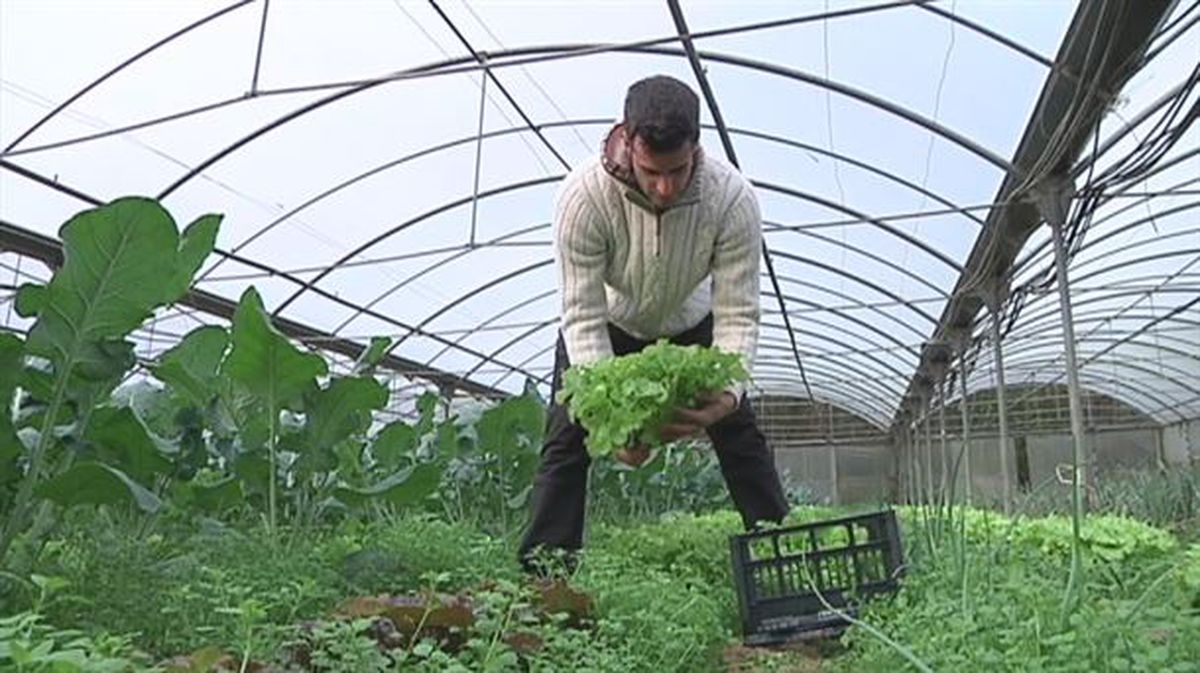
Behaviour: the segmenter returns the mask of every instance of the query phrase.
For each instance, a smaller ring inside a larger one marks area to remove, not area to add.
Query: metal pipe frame
[[[334,272],[344,263],[357,256],[381,242],[401,232],[434,216],[464,205],[470,204],[475,196],[466,196],[447,202],[416,217],[403,221],[366,241],[341,257],[311,279],[301,282],[301,287],[286,298],[274,311],[272,315],[277,315],[306,292],[316,290],[319,282]],[[561,180],[562,175],[530,179],[508,184],[479,193],[477,198],[482,199],[524,189],[546,185]]]
[[[553,297],[558,292],[555,288],[535,295],[520,302],[513,304],[506,308],[481,321],[471,328],[467,330],[455,340],[456,344],[494,324],[498,320],[514,312],[534,303]],[[450,346],[444,348],[427,360],[427,364],[432,364],[450,350]],[[557,311],[553,312],[557,318]]]
[[[678,0],[667,0],[668,6],[695,78],[698,82],[710,113],[712,115],[727,158],[737,169],[741,168],[721,111],[708,78],[706,70],[701,64]],[[813,396],[792,328],[787,307],[776,274],[772,256],[765,237],[760,237],[760,246],[763,260],[778,302],[797,368],[809,399]]]
[[[1086,239],[1078,252],[1083,252],[1108,239],[1137,227],[1154,223],[1159,220],[1200,207],[1200,199],[1193,202],[1176,205],[1157,213],[1119,224],[1110,231],[1105,231],[1097,237]],[[1009,272],[1013,277],[1032,268],[1052,263],[1052,252],[1049,238],[1040,242],[1014,263]],[[1117,211],[1093,220],[1088,229],[1091,232],[1113,220],[1117,216],[1132,209],[1144,207],[1150,198],[1143,198],[1127,204]],[[1200,178],[1193,178],[1178,184],[1185,185],[1200,182]]]
[[[952,259],[947,255],[914,237],[901,231],[885,222],[871,217],[865,214],[822,197],[800,190],[757,180],[751,180],[756,187],[820,205],[830,209],[845,213],[861,221],[865,224],[871,224],[887,233],[928,254],[936,260],[951,269],[961,273],[963,269],[962,265]]]
[[[795,376],[779,375],[768,372],[756,376],[754,380],[758,383],[780,384],[778,388],[774,388],[771,392],[765,394],[769,396],[790,396],[784,394],[789,385],[794,387],[798,394],[790,397],[801,400],[810,401],[806,396],[807,392]],[[882,432],[883,427],[880,421],[856,409],[852,404],[856,399],[849,397],[842,397],[834,395],[819,396],[812,401],[816,403],[834,403],[841,408],[846,410],[872,427],[877,428]],[[889,418],[885,411],[881,410],[877,413],[884,419]],[[819,386],[816,390],[820,390]]]
[[[811,389],[817,395],[816,399],[838,400],[841,406],[855,411],[856,415],[868,421],[874,426],[882,428],[889,417],[889,410],[879,405],[872,397],[857,398],[850,393],[836,392],[838,388],[849,389],[856,387],[854,382],[843,379],[831,379],[832,373],[827,373],[827,368],[818,364],[812,369]],[[761,386],[773,382],[783,382],[796,385],[799,390],[803,391],[805,400],[810,389],[805,388],[792,369],[783,363],[773,364],[768,362],[758,364],[752,381]],[[776,388],[767,388],[763,393],[770,395],[779,394]],[[787,349],[777,347],[773,349],[786,354]],[[829,381],[836,382],[822,386]]]
[[[1036,390],[1023,393],[1015,402],[1019,403],[1034,395],[1035,391],[1051,385],[1057,385],[1063,375],[1057,374],[1039,379],[1038,375],[1043,373],[1047,364],[1056,360],[1054,356],[1047,355],[1040,358],[1028,357],[1007,364],[1009,371],[1021,371],[1033,380],[1041,380]],[[1181,399],[1169,394],[1169,399],[1162,397],[1165,393],[1160,389],[1145,385],[1138,379],[1132,378],[1121,382],[1123,387],[1153,402],[1155,407],[1145,406],[1118,393],[1112,395],[1140,413],[1149,414],[1149,409],[1169,406],[1173,400]],[[1128,358],[1123,360],[1110,360],[1103,362],[1104,368],[1115,369],[1125,369],[1150,375],[1152,378],[1146,380],[1160,381],[1165,379],[1186,391],[1194,391],[1193,387],[1181,384],[1178,380],[1163,374],[1161,369],[1167,369],[1157,362],[1149,361],[1155,368],[1151,369],[1136,363],[1134,359]],[[1187,415],[1175,408],[1171,411],[1177,420],[1187,419]],[[1083,363],[1084,368],[1096,361]]]
[[[1061,351],[1043,354],[1047,350],[1053,351],[1054,344],[1062,339],[1060,335],[1043,335],[1038,337],[1038,343],[1026,344],[1021,348],[1009,349],[1008,354],[1009,364],[1013,365],[1037,362],[1043,367],[1055,367],[1056,371],[1045,372],[1051,380],[1059,380],[1063,375],[1061,368]],[[1197,359],[1185,350],[1171,346],[1143,343],[1132,338],[1139,333],[1135,331],[1121,337],[1092,340],[1099,344],[1107,344],[1107,348],[1128,344],[1135,347],[1142,347],[1158,353],[1167,353],[1191,360]],[[1185,382],[1192,374],[1185,370],[1174,365],[1163,363],[1162,367],[1175,373],[1182,379],[1178,380],[1163,375],[1164,380],[1191,392],[1200,394],[1200,390]],[[1108,351],[1085,351],[1090,356],[1084,364],[1112,365],[1116,366],[1133,359],[1133,356],[1101,360],[1097,353],[1103,354]],[[1028,395],[1015,401],[1023,401]],[[1187,342],[1183,338],[1179,342]]]
[[[882,387],[882,383],[878,378],[849,365],[841,364],[835,365],[827,365],[817,358],[813,370],[814,374],[813,381],[819,383],[828,383],[832,389],[838,386],[846,387],[846,394],[852,399],[859,400],[862,406],[871,408],[873,412],[881,413],[887,409],[884,402],[887,398],[870,389],[874,386]],[[762,372],[784,370],[786,367],[783,356],[768,355],[756,361],[753,374],[757,377]],[[791,353],[786,346],[767,342],[760,347],[765,352]],[[850,378],[845,375],[847,371],[853,374],[857,374],[859,378]],[[866,411],[860,411],[860,415],[867,416]]]
[[[1065,175],[1076,162],[1098,120],[1105,113],[1109,99],[1100,92],[1119,92],[1136,70],[1139,60],[1173,4],[1171,0],[1150,0],[1133,4],[1082,3],[1077,10],[1063,41],[1011,162],[1020,172],[1007,172],[992,202],[1010,204],[991,211],[955,287],[955,298],[946,306],[930,342],[941,342],[950,331],[970,329],[984,303],[974,291],[973,284],[1004,276],[1011,268],[1015,257],[1042,219],[1035,205],[1025,200],[1047,175]],[[914,396],[935,354],[928,351],[923,354],[896,419],[898,424],[913,416],[919,401]],[[1093,58],[1092,46],[1103,37],[1104,58]],[[1075,78],[1064,77],[1063,72],[1080,73]]]
[[[447,303],[431,314],[421,320],[416,327],[418,331],[459,305],[481,294],[497,287],[508,281],[551,265],[555,261],[552,259],[545,259],[526,265],[502,275],[474,288],[470,291]],[[410,337],[412,333],[399,337],[387,350],[393,350]]]
[[[912,345],[901,342],[892,334],[885,332],[847,314],[845,310],[839,309],[809,300],[803,300],[802,303],[814,310],[818,309],[843,319],[851,321],[879,335],[901,349],[908,350],[915,356],[917,351]],[[846,301],[854,301],[851,296],[818,283],[788,276],[781,276],[785,282],[827,294]],[[920,332],[904,321],[883,311],[879,307],[866,303],[862,303],[857,308],[895,323],[900,327],[918,337],[922,336]],[[851,275],[830,265],[786,253],[778,255],[783,258],[812,266],[838,276],[846,277],[856,281]],[[902,300],[892,299],[898,305],[909,306]],[[873,346],[882,347],[881,343],[868,340]],[[864,286],[874,290],[873,284],[863,282]]]
[[[883,339],[893,342],[897,346],[906,350],[915,355],[915,349],[909,344],[905,344],[889,333],[854,316],[839,312],[835,315],[870,332],[877,334]],[[878,363],[883,368],[893,372],[899,376],[908,376],[889,365],[885,365],[881,359],[872,356],[870,359]],[[791,301],[795,301],[800,304],[812,303],[801,298],[788,295],[784,295]],[[809,318],[807,322],[828,326],[836,330],[835,326]],[[854,336],[870,343],[867,339],[860,334]],[[803,281],[794,281],[798,283]]]
[[[47,116],[46,120],[41,121],[38,125],[40,125],[63,109],[76,100],[85,93],[101,83],[105,79],[111,76],[125,66],[123,65],[112,71],[99,80],[93,83],[80,92],[65,103],[56,110]],[[1021,53],[1026,53],[1024,55],[1034,57],[1029,53],[1027,53],[1014,43],[1009,44],[1003,39],[999,39],[999,36],[994,35],[987,35],[988,34],[978,30],[980,27],[969,25],[969,22],[962,20],[958,17],[954,17],[954,15],[950,15],[949,17],[944,17],[950,20],[952,20],[962,25],[966,25],[971,28],[986,35],[991,38],[996,40],[1002,44],[1004,44],[1010,48]],[[499,58],[515,57],[519,58],[522,54],[529,53],[535,53],[534,51],[526,50],[509,50],[506,52],[501,52],[497,54],[493,55],[489,55],[488,58],[491,59],[488,64],[480,64],[484,66],[483,70],[488,74],[493,76],[491,68],[487,67],[490,63],[493,67],[495,66],[494,59]],[[642,53],[656,53],[666,55],[687,55],[685,54],[672,53],[673,50],[666,49],[660,50],[656,49],[648,48],[644,51],[639,48],[635,46],[627,47],[622,47],[618,45],[614,51],[632,51]],[[718,62],[725,62],[731,65],[741,66],[746,67],[753,67],[747,64],[752,63],[752,62],[736,57],[729,57],[729,60],[721,60],[726,55],[715,55],[716,57],[711,59]],[[30,129],[13,143],[8,149],[10,150],[18,143],[35,130],[36,130],[36,124],[35,127]],[[440,71],[432,70],[425,68],[421,73],[425,75],[431,76],[435,74],[445,74]],[[333,100],[339,100],[342,94],[338,94],[325,99],[326,102],[333,102]],[[901,299],[897,298],[897,305],[904,305],[912,308],[911,304]],[[229,11],[247,3],[238,3],[226,9],[221,12]],[[700,39],[706,35],[700,34],[692,35],[686,37],[689,39]],[[228,148],[225,148],[230,152],[234,151],[242,145],[236,142],[235,145]],[[935,129],[930,129],[947,139],[953,142],[953,138],[946,136]],[[529,125],[536,132],[537,128],[541,127],[545,127],[550,126],[547,124],[540,125]],[[576,53],[568,53],[561,56],[565,57],[571,57],[581,55]],[[454,59],[454,60],[446,62],[448,65],[447,67],[451,66],[455,63],[460,62],[458,59]],[[913,3],[891,3],[890,7],[891,6],[899,6],[907,4],[915,4]],[[811,82],[801,77],[799,78],[794,78],[812,84],[821,85],[813,82]],[[777,72],[773,69],[768,69],[767,72],[771,72],[774,74],[784,74],[781,72]],[[505,62],[502,67],[505,66],[517,65],[517,63],[511,63]],[[479,60],[479,53],[472,53],[478,63]],[[487,361],[486,358],[476,366],[476,369]],[[822,151],[816,148],[805,148],[811,151]],[[215,163],[215,160],[219,160],[224,155],[220,155],[213,158]],[[382,82],[369,82],[368,85],[372,86]],[[402,78],[397,78],[387,81],[402,81]],[[775,25],[786,25],[785,23],[781,22],[775,22]],[[308,110],[303,108],[298,114],[302,114]],[[451,346],[447,345],[442,352],[444,353]],[[933,12],[939,14],[945,14],[940,10]],[[924,7],[925,10],[933,11],[933,9],[928,7]],[[791,312],[789,311],[782,314],[786,317]],[[284,117],[283,122],[291,118],[295,117]],[[845,93],[845,92],[835,89],[833,89],[839,93]],[[963,216],[969,216],[969,213],[963,212]],[[684,36],[675,36],[674,39],[678,39]],[[139,58],[150,50],[146,50],[147,51],[137,57]],[[181,182],[171,188],[172,189],[183,183]],[[473,135],[470,139],[474,140],[477,138]],[[880,223],[872,222],[871,223],[877,226]],[[869,102],[862,99],[858,99],[862,102]],[[729,31],[724,31],[726,32],[720,34],[729,34]],[[531,48],[534,50],[542,49],[544,48]],[[705,55],[705,58],[710,58],[710,55]],[[1002,166],[1006,171],[1012,167],[1005,168]],[[414,69],[413,73],[416,73],[418,69]],[[758,132],[752,132],[753,134],[758,135]],[[810,18],[807,20],[815,20],[815,18]],[[289,216],[286,216],[279,221],[281,221]],[[170,39],[174,38],[170,38],[167,40],[163,41],[164,43]],[[461,343],[461,338],[458,342],[454,343]],[[858,98],[852,95],[851,98]],[[846,159],[839,155],[839,158]],[[249,240],[243,243],[248,244]],[[652,45],[646,45],[646,47],[650,47]],[[788,70],[785,67],[783,70],[784,71]],[[260,131],[267,132],[264,130],[260,129]],[[268,94],[271,92],[263,92]],[[906,115],[901,115],[899,116],[903,117]],[[565,123],[562,125],[570,125]],[[257,135],[252,136],[257,138]],[[977,221],[977,218],[971,218],[974,219]],[[209,271],[213,270],[210,267]],[[718,34],[714,32],[713,35]],[[210,17],[211,19],[216,17]],[[793,22],[799,22],[798,20]],[[322,103],[319,100],[318,103]],[[953,208],[952,204],[947,204],[952,206]],[[256,234],[257,236],[262,234]],[[464,300],[461,297],[460,300]],[[864,303],[864,309],[866,306]],[[1146,116],[1149,117],[1148,113]],[[994,160],[992,163],[995,164]],[[295,296],[293,294],[293,299]],[[569,47],[566,49],[570,49]],[[1115,145],[1115,139],[1114,142]]]
[[[1196,291],[1193,286],[1167,287],[1148,289],[1135,288],[1126,290],[1116,290],[1103,294],[1098,293],[1075,302],[1077,306],[1084,306],[1106,302],[1128,296],[1143,296],[1148,293],[1159,294],[1173,294],[1177,293],[1190,294]],[[1038,334],[1048,332],[1053,326],[1041,324],[1053,322],[1053,307],[1044,307],[1039,314],[1031,315],[1028,320],[1023,322],[1019,330],[1015,330],[1006,338],[1011,341],[1036,337]],[[1101,307],[1093,311],[1085,312],[1081,314],[1089,319],[1094,315],[1100,321],[1109,321],[1113,316],[1110,308]],[[1152,319],[1157,316],[1151,315],[1142,317],[1146,319]]]
[[[294,216],[360,182],[390,169],[420,158],[434,155],[476,141],[480,138],[490,139],[528,131],[525,127],[511,127],[487,132],[478,137],[474,135],[466,136],[427,147],[371,168],[337,184],[284,213],[232,248],[229,252],[238,253],[251,243]],[[944,205],[979,224],[979,218],[968,211],[936,193],[919,187],[899,176],[843,154],[804,144],[789,138],[746,129],[730,128],[729,132],[735,135],[743,135],[802,150],[820,153],[871,172],[899,185],[912,189]],[[540,124],[541,128],[573,127],[583,125],[605,125],[614,122],[609,118],[556,121]],[[202,273],[198,280],[203,280],[223,263],[225,259],[219,259],[211,267]],[[704,129],[712,130],[716,128],[711,125],[703,125]]]
[[[9,154],[14,148],[38,129],[71,105],[104,82],[158,49],[204,25],[254,1],[255,0],[241,0],[209,14],[155,42],[133,56],[125,60],[76,92],[24,131],[0,153],[0,157]]]
[[[289,115],[282,121],[286,121],[290,119],[293,119],[300,114],[304,114],[304,112],[308,112],[308,110],[315,109],[317,109],[311,106],[309,107],[304,108],[306,109],[299,110],[299,114],[293,113],[295,114]],[[335,97],[326,98],[326,102],[332,102],[332,100],[339,100],[337,99],[341,96],[333,96]],[[235,144],[232,148],[228,148],[227,150],[231,151],[236,148],[236,146],[240,146]],[[949,203],[945,201],[947,200],[942,199],[937,199],[944,203]],[[935,253],[936,255],[936,251],[932,251],[930,250],[931,253]],[[280,217],[280,221],[284,220]],[[164,192],[165,195],[168,192]],[[952,207],[953,209],[953,205],[952,203]],[[245,243],[241,245],[245,245]],[[287,300],[289,301],[293,299]],[[759,135],[762,136],[762,134]],[[478,140],[478,138],[475,139]],[[865,164],[862,165],[865,166]],[[277,123],[276,126],[278,125]],[[312,203],[311,201],[310,204]],[[288,214],[291,215],[293,214]],[[286,217],[288,216],[283,216]],[[293,297],[294,298],[295,294]]]
[[[10,146],[0,153],[0,157],[42,150],[49,146],[41,146],[19,151],[14,150],[15,146],[64,109],[103,82],[159,48],[168,44],[194,29],[234,9],[253,2],[255,0],[243,0],[208,16],[162,39],[85,86],[74,94],[65,102],[21,134]],[[903,0],[876,5],[741,25],[719,29],[699,32],[691,35],[694,40],[769,29],[834,18],[841,18],[914,5],[931,0]],[[271,95],[279,95],[278,92],[253,91],[246,95],[225,101],[221,105],[233,104]],[[674,42],[679,37],[672,36],[627,43],[625,47],[649,46]],[[103,135],[112,135],[147,127],[157,122],[142,122],[136,125],[109,130]],[[356,85],[379,80],[375,79],[361,80],[348,84],[322,85],[309,89],[314,91]],[[607,51],[595,48],[564,54],[556,58],[572,58]],[[448,73],[431,72],[428,68],[418,68],[404,74],[412,76],[429,76]],[[85,137],[54,144],[55,147],[93,139],[93,137]],[[485,66],[476,59],[477,67],[470,68],[465,71],[483,70]],[[192,111],[197,112],[210,110],[214,106],[210,104]],[[170,115],[171,120],[190,114],[186,112]],[[468,62],[466,59],[456,59],[456,63]],[[539,61],[556,60],[548,57]],[[511,63],[507,67],[523,64]]]
[[[1080,373],[1080,380],[1088,382],[1088,388],[1105,394],[1125,404],[1130,408],[1146,416],[1155,422],[1161,422],[1141,410],[1148,406],[1145,402],[1129,403],[1131,397],[1142,398],[1156,404],[1163,404],[1161,400],[1141,387],[1134,385],[1127,378],[1108,377],[1089,373],[1085,371]],[[1026,367],[1025,363],[1018,363],[1007,366],[1008,370],[1013,376],[1024,373]],[[1144,368],[1125,367],[1132,370],[1144,372],[1149,371]],[[1039,383],[1043,388],[1046,383]],[[1038,362],[1033,365],[1040,366]]]

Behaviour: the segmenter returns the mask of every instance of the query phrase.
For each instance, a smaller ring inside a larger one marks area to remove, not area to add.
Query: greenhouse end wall
[[[1161,432],[1164,461],[1171,465],[1179,465],[1184,466],[1200,464],[1200,419],[1165,426]]]
[[[837,443],[775,444],[776,464],[787,483],[818,503],[843,504],[885,501],[891,497],[895,445],[887,440]],[[1131,470],[1189,467],[1200,463],[1200,419],[1158,428],[1124,428],[1098,429],[1087,434],[1088,445],[1094,456],[1099,474]],[[1030,433],[1008,441],[1008,459],[1014,491],[1029,491],[1040,487],[1047,488],[1061,477],[1069,477],[1073,440],[1069,432]],[[980,436],[970,440],[971,493],[973,497],[985,501],[1000,498],[1002,486],[998,436]],[[962,445],[958,438],[948,438],[945,445],[947,459],[943,461],[941,440],[934,434],[930,465],[935,486],[941,483],[944,462],[947,474],[952,472]],[[958,493],[966,493],[966,457],[964,455],[955,487]],[[923,441],[918,447],[918,459],[924,480],[926,446]],[[1022,443],[1024,457],[1018,455]]]

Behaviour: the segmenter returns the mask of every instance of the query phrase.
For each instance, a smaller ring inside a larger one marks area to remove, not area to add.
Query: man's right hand
[[[614,453],[614,457],[619,461],[625,464],[635,468],[639,467],[649,459],[650,455],[650,449],[644,444],[638,443],[633,445],[619,450]]]

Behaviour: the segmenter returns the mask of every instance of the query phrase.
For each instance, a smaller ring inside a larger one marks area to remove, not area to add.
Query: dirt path
[[[821,663],[822,658],[818,646],[806,644],[796,644],[787,646],[768,648],[733,645],[726,649],[723,657],[727,673],[758,673],[762,671],[769,671],[773,673],[820,673],[823,669]]]

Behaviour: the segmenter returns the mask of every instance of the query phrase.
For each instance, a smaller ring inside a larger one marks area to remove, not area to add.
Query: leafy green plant
[[[88,496],[107,502],[122,500],[146,508],[156,505],[136,488],[136,481],[124,472],[125,465],[76,463],[68,444],[85,434],[94,407],[110,393],[133,363],[133,344],[126,338],[157,309],[177,301],[187,290],[197,269],[213,248],[221,217],[206,215],[187,227],[181,236],[172,217],[154,200],[130,197],[79,213],[60,229],[65,262],[46,286],[24,284],[18,292],[17,309],[23,316],[36,318],[19,355],[13,338],[6,338],[0,347],[7,375],[0,382],[0,397],[7,411],[12,400],[14,372],[21,372],[20,382],[32,405],[32,412],[20,418],[16,431],[27,430],[28,441],[13,448],[10,422],[0,426],[0,461],[11,465],[14,452],[23,468],[0,534],[0,560],[17,536],[29,526],[36,496],[54,499],[72,491],[69,485],[102,480],[105,486],[90,491]],[[74,502],[87,501],[73,494]],[[12,366],[24,361],[27,367]]]
[[[636,440],[652,447],[663,444],[657,432],[677,409],[694,406],[701,394],[720,391],[748,376],[739,356],[716,348],[675,345],[662,340],[637,353],[609,358],[590,365],[570,367],[565,374],[558,401],[567,405],[572,418],[581,423],[588,432],[587,449],[592,456],[603,456],[628,446]]]
[[[299,636],[289,644],[293,651],[304,652],[310,669],[331,672],[358,672],[387,671],[392,668],[392,662],[381,650],[375,639],[366,635],[373,622],[369,618],[348,620],[333,620],[320,622],[310,627],[301,627]]]
[[[1178,543],[1169,533],[1133,519],[1114,515],[1095,515],[1086,518],[1080,530],[1081,541],[1084,549],[1097,558],[1110,563],[1131,560],[1143,561],[1162,556],[1178,548]],[[1065,556],[1069,554],[1072,528],[1070,519],[1062,515],[1023,521],[1016,526],[1012,535],[1013,543],[1038,549],[1044,553]]]
[[[1186,551],[1178,569],[1178,579],[1186,595],[1191,597],[1191,606],[1200,612],[1200,544],[1192,544]]]
[[[606,520],[623,520],[640,521],[671,512],[702,513],[729,505],[729,496],[715,452],[708,444],[691,441],[679,441],[661,448],[645,463],[635,469],[616,461],[598,461],[592,464],[589,486],[589,510]]]
[[[276,497],[278,474],[277,450],[280,432],[279,414],[302,395],[316,387],[316,377],[325,375],[328,366],[320,356],[300,351],[272,326],[256,290],[249,288],[244,292],[235,314],[230,353],[222,365],[222,372],[233,382],[238,384],[263,406],[268,426],[267,448],[268,452],[268,524],[272,534],[277,526]]]
[[[1070,569],[1073,531],[1069,517],[1013,521],[995,513],[961,517],[956,514],[953,524],[942,528],[956,533],[946,538],[938,553],[908,554],[909,566],[902,591],[892,601],[871,603],[861,618],[893,642],[900,643],[934,670],[1036,671],[1043,673],[1069,673],[1089,671],[1195,671],[1200,660],[1200,643],[1187,635],[1200,629],[1200,615],[1183,609],[1188,596],[1169,570],[1186,568],[1186,558],[1165,532],[1117,517],[1085,519],[1081,536],[1089,559],[1101,561],[1104,572],[1088,572],[1086,590],[1089,599],[1063,618],[1060,600],[1063,582]],[[852,629],[847,637],[848,651],[822,668],[860,672],[904,670],[906,658],[889,645],[863,629]],[[909,507],[903,516],[910,551],[924,549],[917,527],[931,525]],[[1119,529],[1131,534],[1129,544],[1116,544],[1109,533]],[[961,541],[964,545],[954,553],[946,553]],[[1095,527],[1093,519],[1105,521]]]
[[[108,636],[90,637],[77,630],[60,630],[43,623],[42,616],[33,611],[0,618],[0,670],[34,673],[134,673],[156,670],[147,664],[145,656],[134,651],[128,638]]]

